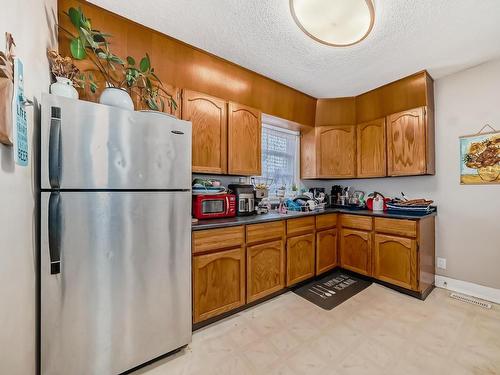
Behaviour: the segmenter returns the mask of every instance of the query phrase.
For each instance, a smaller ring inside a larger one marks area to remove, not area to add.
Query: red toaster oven
[[[234,217],[236,214],[236,196],[232,194],[222,194],[218,195],[194,195],[192,202],[192,213],[195,218],[200,219],[218,218],[229,217]]]

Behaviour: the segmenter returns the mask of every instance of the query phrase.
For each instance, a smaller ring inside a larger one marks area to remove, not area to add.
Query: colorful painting
[[[460,173],[460,184],[500,184],[500,132],[493,132],[495,133],[480,134],[469,136],[460,137],[461,168]]]

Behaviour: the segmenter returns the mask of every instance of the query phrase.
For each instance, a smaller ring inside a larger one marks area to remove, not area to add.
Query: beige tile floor
[[[326,311],[290,292],[202,329],[194,333],[192,342],[185,350],[138,371],[133,375],[186,375],[311,374],[339,375],[362,374],[416,375],[429,374],[459,375],[466,374],[500,374],[500,305],[494,305],[491,311],[450,299],[446,290],[436,288],[424,302],[404,295],[373,283],[373,285],[331,311]]]

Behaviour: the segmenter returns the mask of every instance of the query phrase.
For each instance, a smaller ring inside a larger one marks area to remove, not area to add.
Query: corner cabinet
[[[366,177],[383,177],[387,175],[386,160],[386,122],[384,117],[379,119],[363,123],[357,125],[357,177],[363,178]]]
[[[434,174],[434,159],[433,140],[430,132],[426,107],[417,108],[393,114],[387,117],[387,132],[388,140],[387,144],[388,164],[388,176],[394,176]]]
[[[261,174],[261,112],[255,109],[240,104],[229,102],[228,131],[228,173],[234,175],[244,175],[248,176]]]
[[[183,90],[182,95],[182,119],[188,121],[192,121],[192,171],[196,173],[204,173],[223,174],[227,173],[227,103],[225,100],[189,90]]]

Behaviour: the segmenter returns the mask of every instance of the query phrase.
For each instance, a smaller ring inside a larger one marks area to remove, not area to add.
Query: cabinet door
[[[260,244],[247,247],[247,303],[251,302],[270,294],[283,289],[285,285],[285,259],[284,242],[281,240]]]
[[[330,229],[322,231],[316,233],[316,274],[318,275],[327,271],[337,266],[337,229]]]
[[[255,109],[235,103],[229,102],[229,109],[228,136],[228,173],[239,175],[261,175],[261,112]]]
[[[287,238],[287,287],[314,276],[315,270],[315,238],[313,233],[299,236]]]
[[[202,321],[241,306],[245,303],[245,251],[243,247],[204,255],[193,256],[193,319],[195,323]]]
[[[192,121],[192,160],[193,172],[204,173],[225,174],[227,171],[227,104],[225,100],[213,97],[200,93],[188,90],[183,90],[182,97],[182,120]]]
[[[163,83],[162,87],[166,94],[162,96],[164,104],[163,112],[167,113],[176,117],[179,118],[181,117],[181,108],[182,106],[181,89],[177,87]],[[135,110],[151,110],[147,103],[142,100],[138,92],[132,92],[131,97],[134,103]],[[170,101],[166,99],[166,95],[171,96],[174,101],[176,105],[174,106]]]
[[[385,118],[379,119],[357,125],[357,177],[375,177],[386,176],[386,137]]]
[[[341,234],[340,255],[342,267],[364,275],[371,275],[371,233],[362,231],[346,229],[342,229]]]
[[[388,116],[387,121],[387,127],[388,141],[387,145],[388,161],[388,175],[394,176],[405,175],[417,175],[426,173],[426,150],[425,107],[421,107],[414,109],[398,113]]]
[[[317,169],[316,130],[317,129],[314,128],[310,129],[301,131],[300,142],[300,171],[302,179],[311,179],[317,177]]]
[[[394,236],[375,234],[374,263],[374,277],[380,280],[409,289],[417,290],[417,247],[416,240],[412,239]]]
[[[356,127],[354,126],[327,126],[318,128],[317,149],[318,177],[325,178],[344,178],[356,176]]]

